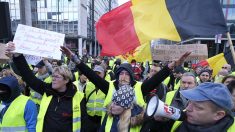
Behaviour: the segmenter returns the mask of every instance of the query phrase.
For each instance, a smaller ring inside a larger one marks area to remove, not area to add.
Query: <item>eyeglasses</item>
[[[222,67],[222,69],[227,69],[227,67]]]
[[[65,77],[57,75],[52,75],[52,78],[59,79],[63,79]]]

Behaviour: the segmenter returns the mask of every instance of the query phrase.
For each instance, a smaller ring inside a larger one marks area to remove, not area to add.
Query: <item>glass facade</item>
[[[71,1],[65,0],[32,0],[31,3],[33,26],[36,27],[49,30],[67,34],[78,34],[78,16],[79,18],[78,11],[79,9],[77,0],[69,0]]]
[[[231,23],[235,23],[235,0],[220,0],[224,14],[225,18],[227,21],[228,25],[233,24]]]

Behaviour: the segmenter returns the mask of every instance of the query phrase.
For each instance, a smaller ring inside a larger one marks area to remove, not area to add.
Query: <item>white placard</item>
[[[54,59],[60,60],[61,59],[61,55],[60,46],[62,46],[64,42],[65,34],[63,34],[46,30],[41,29],[23,25],[19,24],[18,25],[13,42],[15,43],[16,50],[14,52],[20,53],[37,56]]]
[[[28,55],[24,55],[26,60],[28,64],[35,65],[39,63],[43,58],[38,56]]]

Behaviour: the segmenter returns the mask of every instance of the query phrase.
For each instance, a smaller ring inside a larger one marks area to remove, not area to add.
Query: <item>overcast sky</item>
[[[118,0],[119,5],[120,5],[130,0]]]

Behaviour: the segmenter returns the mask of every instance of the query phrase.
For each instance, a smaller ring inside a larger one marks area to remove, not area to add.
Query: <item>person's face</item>
[[[174,72],[173,75],[175,78],[181,78],[182,77],[182,73],[179,72],[179,73]]]
[[[197,67],[195,71],[197,75],[199,75],[202,69],[201,67]]]
[[[235,90],[233,90],[231,94],[232,96],[233,103],[234,105],[235,103]],[[233,110],[234,109],[235,111],[235,104],[234,106]]]
[[[87,77],[86,76],[82,74],[81,76],[80,74],[80,81],[81,83],[85,83],[87,81]]]
[[[230,82],[234,80],[234,78],[227,78],[224,82],[223,84],[227,86]]]
[[[102,78],[104,78],[104,74],[105,73],[101,72],[96,71],[96,74]]]
[[[52,62],[52,67],[54,68],[58,66],[57,62]]]
[[[11,93],[10,89],[6,86],[1,84],[0,87],[0,101],[7,101],[10,97],[10,93]]]
[[[196,86],[195,79],[193,76],[182,76],[181,81],[180,88],[182,88],[182,90],[185,90],[194,88]]]
[[[222,69],[226,69],[229,73],[231,70],[231,65],[227,64],[226,64],[222,66]]]
[[[119,77],[119,84],[124,85],[129,85],[130,83],[130,76],[129,72],[128,72],[124,70],[120,72]]]
[[[219,120],[223,117],[223,114],[221,114],[221,111],[217,111],[212,109],[215,107],[212,107],[212,102],[208,101],[202,101],[198,102],[194,101],[189,101],[188,106],[186,108],[187,122],[188,122],[195,125],[200,125],[204,126],[212,124]]]
[[[202,82],[207,82],[210,78],[210,76],[208,72],[205,72],[201,73],[199,77]]]
[[[43,66],[39,68],[38,67],[38,72],[41,76],[42,75],[46,73],[46,68],[47,67]]]
[[[124,108],[120,106],[115,104],[115,102],[112,102],[111,106],[111,110],[110,108],[112,114],[115,115],[120,115],[125,109]]]
[[[62,75],[57,72],[55,72],[54,74],[53,72],[52,79],[52,88],[59,92],[64,92],[66,89],[66,85],[68,82],[69,81],[65,79]]]
[[[152,66],[150,70],[149,75],[151,77],[156,74],[156,73],[160,71],[160,67]]]

